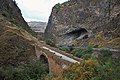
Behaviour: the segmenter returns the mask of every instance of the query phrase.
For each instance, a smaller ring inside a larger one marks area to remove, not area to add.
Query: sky
[[[19,8],[21,9],[22,15],[27,22],[34,21],[38,21],[47,22],[51,12],[53,6],[58,3],[62,3],[66,1],[69,1],[67,0],[15,0]]]

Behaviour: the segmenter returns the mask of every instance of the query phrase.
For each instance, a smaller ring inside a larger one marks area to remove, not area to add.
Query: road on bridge
[[[79,61],[73,59],[67,56],[62,54],[50,49],[50,48],[43,46],[42,48],[51,52],[55,54],[53,55],[59,56],[63,59],[72,63],[79,63]]]

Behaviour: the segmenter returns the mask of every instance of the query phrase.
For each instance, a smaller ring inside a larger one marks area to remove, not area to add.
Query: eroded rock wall
[[[105,37],[109,39],[120,37],[120,4],[120,0],[71,0],[62,4],[57,4],[53,7],[46,30],[45,31],[45,35],[46,39],[48,39],[54,42],[55,44],[60,45],[68,45],[66,46],[72,45],[72,42],[77,39],[78,40],[85,39],[89,38],[94,35],[98,32],[103,32]]]

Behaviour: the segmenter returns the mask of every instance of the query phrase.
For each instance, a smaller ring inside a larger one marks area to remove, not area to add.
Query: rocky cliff
[[[120,0],[70,0],[62,4],[57,4],[53,7],[46,30],[45,31],[45,35],[46,39],[47,39],[54,42],[57,45],[62,45],[69,46],[77,44],[78,46],[85,45],[91,43],[98,45],[98,46],[101,45],[100,43],[106,44],[111,41],[112,45],[116,39],[117,43],[117,45],[119,45],[120,35]],[[102,38],[102,40],[101,40],[98,38],[96,38],[96,36]],[[103,41],[103,42],[99,42],[98,40]],[[97,42],[96,43],[92,41],[96,41],[97,40]],[[104,42],[105,40],[105,43],[102,43]],[[79,42],[80,44],[77,43]],[[104,46],[106,46],[105,44]]]
[[[22,16],[21,11],[17,6],[17,4],[15,0],[0,0],[0,11],[1,15],[5,17],[6,19],[7,20],[14,24],[15,24],[19,27],[24,29],[33,35],[35,35],[34,31],[33,33],[32,31],[29,27],[27,23],[28,22],[25,22],[24,18]]]
[[[17,3],[15,1],[11,0],[0,0],[0,12],[3,16],[7,18],[7,20],[8,20],[15,23],[19,24],[23,26],[27,26],[27,24],[23,18],[20,10],[17,6]]]

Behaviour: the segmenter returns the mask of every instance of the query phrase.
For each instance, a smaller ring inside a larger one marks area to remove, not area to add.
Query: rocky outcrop
[[[75,40],[82,40],[85,42],[87,42],[86,39],[90,39],[92,37],[98,32],[102,32],[106,40],[107,39],[119,38],[120,36],[120,0],[69,0],[69,1],[62,4],[57,4],[53,7],[46,30],[45,31],[45,37],[51,41],[52,41],[57,45],[64,45],[71,46]]]
[[[12,0],[0,0],[0,12],[5,18],[6,16],[6,19],[14,23],[19,24],[23,26],[27,26],[27,24],[22,16],[21,11],[17,6],[17,2],[16,4],[15,0],[14,1]]]
[[[24,29],[33,35],[35,35],[35,34],[29,27],[27,23],[22,16],[21,11],[18,7],[16,1],[14,0],[0,0],[0,14],[5,17],[5,19],[11,22],[19,27]]]
[[[31,28],[32,30],[38,33],[44,33],[46,28],[47,23],[46,22],[42,22],[32,21],[30,22],[28,22],[28,24]]]

